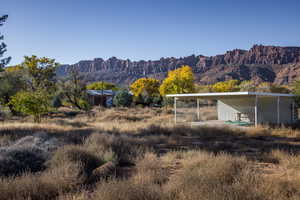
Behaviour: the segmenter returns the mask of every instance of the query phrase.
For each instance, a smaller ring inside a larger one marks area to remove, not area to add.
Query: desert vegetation
[[[93,83],[83,81],[82,74],[75,70],[70,70],[67,77],[56,77],[57,64],[54,59],[34,56],[25,56],[22,64],[7,67],[10,58],[0,59],[0,200],[77,200],[88,199],[119,200],[241,200],[291,200],[300,199],[300,130],[296,127],[251,127],[244,128],[197,126],[192,127],[186,124],[173,124],[172,110],[168,107],[173,101],[165,97],[166,94],[200,92],[260,91],[267,92],[287,92],[291,90],[300,95],[300,82],[296,81],[294,86],[280,86],[269,83],[255,83],[250,81],[230,80],[209,85],[197,85],[191,67],[184,66],[169,72],[167,77],[162,81],[151,78],[141,78],[136,80],[129,86],[120,86],[102,81]],[[109,108],[94,106],[88,101],[87,90],[112,90],[117,92],[113,99],[113,105]],[[214,104],[207,107],[201,107],[201,120],[216,119]],[[3,42],[0,46],[0,58],[6,51],[6,46]],[[5,22],[7,16],[0,17],[0,27]],[[194,110],[185,107],[183,112]]]
[[[32,123],[30,117],[9,119],[0,125],[0,199],[150,199],[282,199],[300,199],[299,180],[299,168],[300,158],[298,154],[300,149],[299,144],[300,131],[294,128],[276,128],[264,127],[241,129],[206,127],[194,127],[172,124],[172,111],[159,108],[95,108],[88,113],[62,108],[56,112],[45,116],[40,123]]]

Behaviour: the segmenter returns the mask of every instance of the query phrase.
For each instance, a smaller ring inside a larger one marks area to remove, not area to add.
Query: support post
[[[255,127],[259,126],[258,125],[258,98],[256,94],[255,99]]]
[[[200,121],[200,101],[197,97],[197,120]]]
[[[177,122],[177,99],[178,98],[174,97],[174,119],[175,125]]]
[[[278,95],[277,100],[277,124],[280,124],[280,98]]]

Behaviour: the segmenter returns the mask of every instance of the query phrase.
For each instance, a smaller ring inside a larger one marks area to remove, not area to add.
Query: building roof
[[[292,94],[278,93],[274,93],[256,92],[219,92],[217,93],[196,93],[178,94],[170,94],[165,96],[170,97],[215,97],[232,96],[264,96],[281,97],[293,97],[297,95]]]
[[[87,90],[87,93],[90,95],[95,96],[99,96],[103,95],[108,96],[112,96],[116,93],[114,91],[110,90]]]

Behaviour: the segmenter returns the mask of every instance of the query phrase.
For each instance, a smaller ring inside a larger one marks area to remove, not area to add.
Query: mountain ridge
[[[158,60],[148,60],[132,61],[128,59],[120,59],[113,57],[106,60],[100,58],[96,58],[92,60],[84,60],[72,65],[62,65],[58,67],[57,74],[60,76],[65,76],[73,69],[82,73],[85,81],[90,82],[103,80],[122,85],[129,84],[135,80],[142,77],[153,77],[158,79],[162,79],[166,76],[168,71],[178,68],[183,65],[187,65],[191,66],[195,74],[196,82],[203,84],[210,84],[215,82],[233,79],[246,80],[252,80],[256,82],[263,82],[261,81],[273,82],[277,84],[288,84],[292,82],[300,75],[300,47],[285,47],[275,46],[255,45],[248,50],[238,49],[234,49],[215,56],[194,55],[176,58],[172,57],[162,58]]]

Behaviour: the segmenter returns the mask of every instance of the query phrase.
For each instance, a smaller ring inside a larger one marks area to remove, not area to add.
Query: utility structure
[[[87,90],[87,94],[89,103],[94,106],[100,106],[107,107],[111,107],[113,103],[113,97],[115,96],[115,92],[112,90]]]
[[[166,96],[174,99],[174,120],[176,124],[178,121],[178,101],[196,101],[196,108],[192,109],[195,111],[195,117],[192,122],[201,122],[200,115],[201,117],[200,104],[200,100],[213,100],[217,102],[217,120],[221,122],[242,122],[255,125],[262,124],[294,124],[298,119],[298,115],[294,100],[295,95],[291,94],[275,93],[251,92],[223,92],[219,93],[201,93],[179,94],[171,94]],[[184,114],[184,110],[179,114]]]

